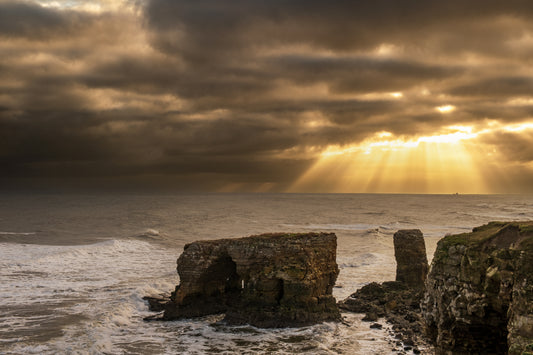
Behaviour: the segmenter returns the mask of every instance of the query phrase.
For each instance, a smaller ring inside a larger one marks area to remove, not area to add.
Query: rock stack
[[[420,336],[423,330],[423,324],[420,312],[420,302],[423,296],[425,279],[428,271],[428,265],[424,239],[421,230],[399,230],[394,235],[394,244],[397,266],[396,281],[390,281],[380,284],[373,282],[363,287],[338,304],[340,308],[346,310],[358,313],[365,313],[363,320],[374,321],[381,317],[385,317],[402,340],[404,345],[409,349],[417,343],[424,343]]]
[[[336,261],[336,235],[332,233],[305,233],[303,234],[267,234],[236,239],[224,239],[194,242],[186,245],[177,262],[177,270],[180,277],[180,283],[173,293],[169,302],[165,305],[163,318],[167,320],[221,313],[226,313],[225,320],[232,324],[249,324],[261,327],[280,327],[305,325],[325,321],[340,320],[340,315],[332,291],[339,271]]]
[[[428,264],[425,244],[422,232],[416,228],[410,230],[400,230],[395,233],[393,238],[396,263],[397,263],[396,276],[396,281],[401,282],[410,288],[423,289],[428,271]]]

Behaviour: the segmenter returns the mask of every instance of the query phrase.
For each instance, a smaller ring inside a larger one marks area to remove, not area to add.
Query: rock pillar
[[[424,284],[428,271],[428,264],[427,257],[423,235],[421,231],[416,228],[411,230],[399,230],[394,235],[394,242],[395,256],[397,264],[396,277],[396,281],[402,282],[413,288],[424,288]]]

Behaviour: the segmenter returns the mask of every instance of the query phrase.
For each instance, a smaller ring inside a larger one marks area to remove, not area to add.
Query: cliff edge
[[[533,221],[508,223],[494,222],[473,229],[471,233],[447,236],[439,241],[426,282],[426,289],[421,306],[428,336],[435,343],[437,354],[533,354]]]

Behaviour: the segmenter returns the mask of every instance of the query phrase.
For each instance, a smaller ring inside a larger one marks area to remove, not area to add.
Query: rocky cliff
[[[336,261],[336,234],[314,233],[304,234],[268,234],[236,239],[225,239],[194,242],[186,245],[178,260],[177,270],[180,277],[180,283],[172,294],[170,302],[164,305],[164,320],[220,313],[226,313],[226,321],[235,324],[246,323],[262,327],[296,326],[331,320],[340,320],[340,315],[332,291],[339,271]]]
[[[428,335],[436,345],[437,354],[532,354],[533,346],[533,222],[513,223],[492,222],[486,225],[472,229],[472,233],[448,236],[439,241],[426,283],[426,290],[422,305],[422,312],[426,323]]]

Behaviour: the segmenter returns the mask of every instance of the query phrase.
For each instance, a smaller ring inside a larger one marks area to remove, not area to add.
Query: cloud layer
[[[501,165],[516,170],[516,177],[492,182],[494,192],[517,192],[533,190],[525,176],[533,178],[532,129],[504,129],[533,121],[533,4],[529,1],[417,1],[411,0],[362,2],[340,1],[332,4],[321,1],[180,1],[153,0],[142,2],[122,1],[80,2],[67,2],[9,1],[0,2],[0,158],[3,168],[0,177],[7,185],[66,183],[100,186],[124,185],[209,190],[285,190],[314,164],[328,146],[354,146],[383,131],[396,138],[408,140],[438,134],[452,126],[468,126],[480,133],[476,141],[481,152],[496,152]],[[451,106],[454,112],[444,113],[435,108]]]

